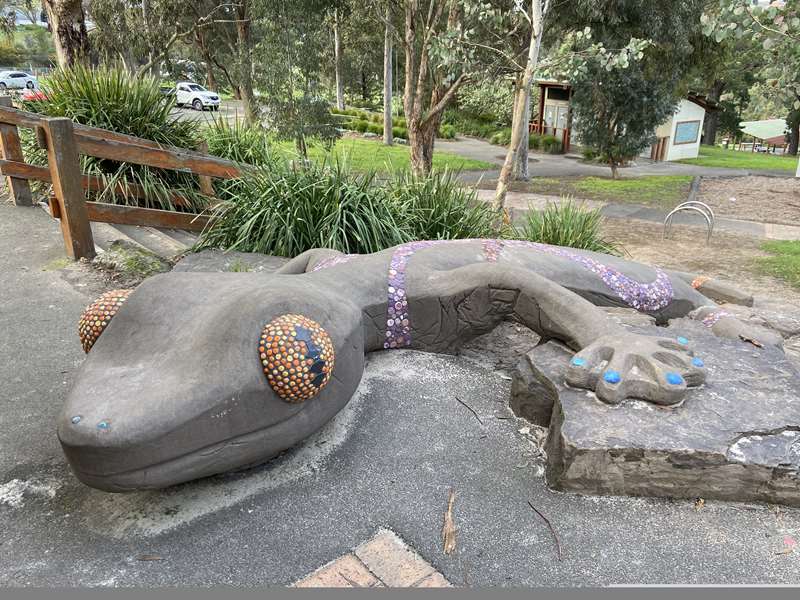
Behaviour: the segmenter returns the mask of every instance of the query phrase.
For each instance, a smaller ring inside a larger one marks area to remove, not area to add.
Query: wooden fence
[[[90,221],[201,231],[209,221],[206,215],[87,201],[85,191],[101,191],[107,186],[101,178],[81,173],[79,156],[83,155],[196,174],[201,192],[213,196],[212,178],[236,178],[242,173],[235,163],[197,151],[162,146],[153,141],[74,123],[69,118],[52,118],[13,108],[10,96],[1,96],[0,104],[0,174],[7,176],[7,187],[15,205],[28,207],[33,203],[29,179],[51,183],[54,191],[50,201],[50,213],[60,221],[67,253],[72,259],[92,258],[95,254]],[[35,130],[39,145],[47,150],[48,167],[24,163],[18,130],[19,126]],[[113,192],[143,198],[144,190],[132,183],[119,182]],[[186,201],[177,193],[171,198],[176,206],[186,205]]]

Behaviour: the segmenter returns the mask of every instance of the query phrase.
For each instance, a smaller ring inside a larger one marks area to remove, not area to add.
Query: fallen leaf
[[[156,555],[147,554],[143,554],[136,557],[136,560],[143,561],[160,561],[164,560],[163,557]]]
[[[697,498],[694,507],[696,511],[698,511],[704,508],[705,504],[705,500],[702,498]]]
[[[453,488],[451,488],[449,494],[447,509],[444,516],[444,522],[442,530],[443,548],[445,554],[450,554],[456,549],[456,530],[453,515],[453,511],[455,496],[455,492]]]
[[[740,334],[739,336],[742,341],[750,343],[759,348],[763,348],[763,344],[757,340],[756,339],[752,339],[746,336]]]

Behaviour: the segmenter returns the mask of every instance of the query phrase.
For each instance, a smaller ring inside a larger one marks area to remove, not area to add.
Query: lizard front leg
[[[705,379],[705,371],[701,360],[694,357],[688,341],[678,338],[644,336],[630,332],[614,322],[602,311],[580,296],[544,277],[528,270],[506,265],[475,264],[448,271],[434,271],[418,282],[424,286],[411,300],[412,306],[426,298],[455,298],[468,296],[476,289],[517,291],[510,310],[516,318],[541,335],[559,339],[578,351],[568,367],[566,377],[568,384],[592,390],[605,402],[617,403],[627,398],[639,398],[658,404],[674,404],[683,400],[688,387],[700,385]]]

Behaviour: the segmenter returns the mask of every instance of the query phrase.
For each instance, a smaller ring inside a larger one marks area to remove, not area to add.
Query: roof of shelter
[[[740,126],[744,134],[763,140],[771,140],[774,138],[783,138],[786,130],[786,123],[785,119],[765,119],[767,120],[749,121],[741,121]]]

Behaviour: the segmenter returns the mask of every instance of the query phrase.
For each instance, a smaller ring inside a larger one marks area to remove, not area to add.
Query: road
[[[235,100],[223,100],[218,111],[212,111],[208,110],[200,111],[196,111],[191,108],[182,108],[174,107],[173,112],[179,119],[193,121],[200,123],[208,123],[220,118],[226,119],[230,124],[244,117],[244,109],[241,101]]]

